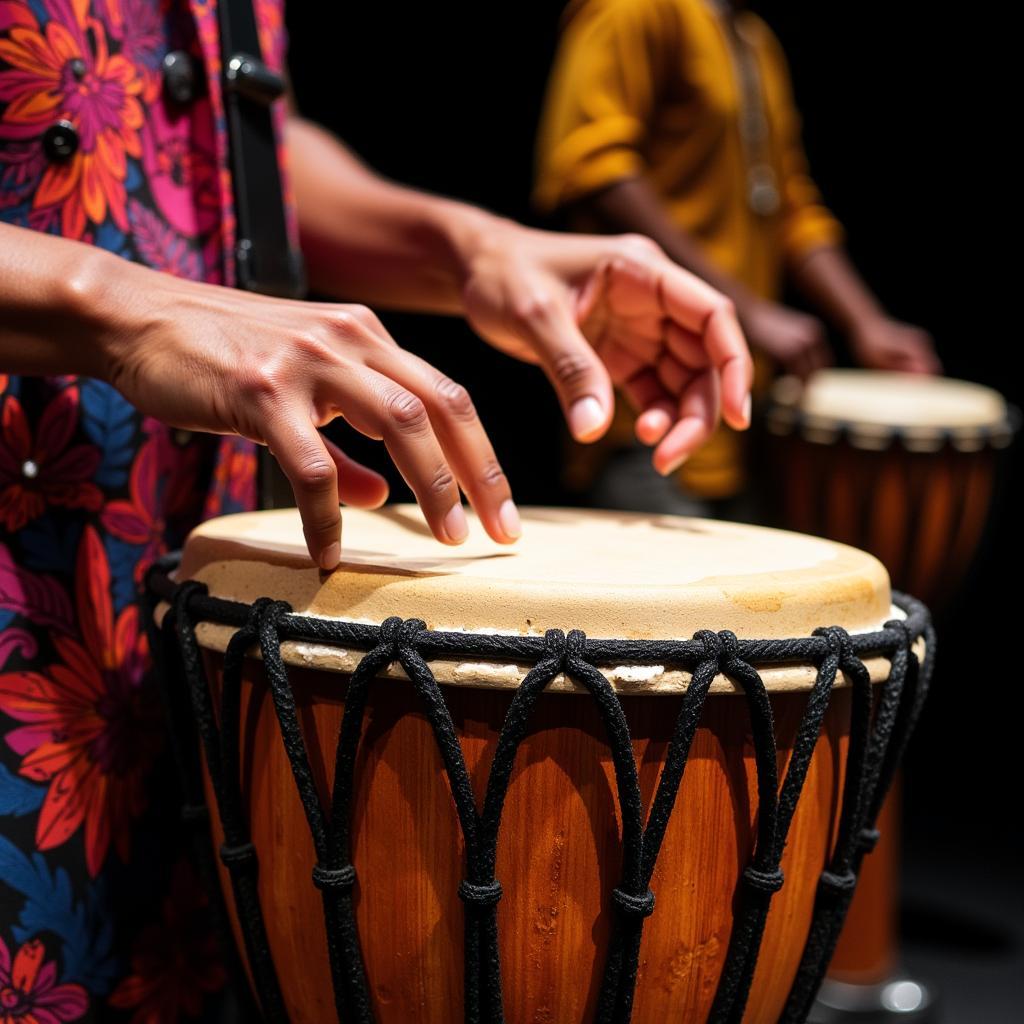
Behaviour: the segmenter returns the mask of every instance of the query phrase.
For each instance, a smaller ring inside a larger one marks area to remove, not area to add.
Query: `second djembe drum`
[[[932,645],[924,606],[891,593],[885,571],[873,557],[835,543],[781,532],[699,520],[536,509],[524,513],[524,538],[513,549],[494,546],[479,530],[459,549],[437,545],[413,507],[345,515],[345,561],[328,575],[309,562],[295,512],[256,513],[212,521],[193,533],[173,577],[160,568],[150,578],[159,655],[182,741],[194,727],[203,750],[203,771],[187,777],[191,820],[206,793],[231,923],[263,1013],[270,1020],[448,1024],[803,1020],[828,961],[888,783],[926,692]]]

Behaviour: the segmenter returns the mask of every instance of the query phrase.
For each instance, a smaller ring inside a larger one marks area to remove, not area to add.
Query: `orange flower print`
[[[6,4],[13,24],[6,38],[0,39],[0,59],[10,67],[0,73],[0,102],[8,103],[0,127],[0,139],[19,141],[41,137],[44,131],[58,120],[67,120],[77,129],[79,149],[65,162],[50,163],[44,171],[32,203],[35,210],[60,206],[63,236],[82,239],[88,222],[98,226],[110,215],[121,231],[128,231],[125,183],[128,158],[141,156],[139,131],[143,124],[143,110],[139,99],[144,84],[138,69],[123,54],[110,55],[103,23],[87,15],[89,5],[78,0],[45,0],[41,6],[50,19],[41,24],[35,16],[36,5],[13,2]]]
[[[45,949],[40,939],[31,939],[16,949],[13,959],[4,940],[0,936],[0,1024],[62,1024],[79,1020],[88,1008],[88,998],[84,988],[77,984],[57,984],[57,967],[55,961],[45,962]]]
[[[56,848],[83,827],[86,862],[91,876],[96,877],[112,843],[123,861],[129,858],[131,820],[141,814],[145,805],[145,780],[160,745],[159,715],[139,687],[146,661],[145,637],[139,631],[138,607],[130,604],[115,616],[111,599],[111,576],[106,552],[95,528],[87,527],[80,543],[75,572],[79,638],[54,633],[53,642],[61,661],[42,671],[21,670],[0,674],[0,710],[22,725],[7,734],[6,743],[22,759],[19,770],[25,778],[50,784],[36,823],[36,846],[41,851]]]

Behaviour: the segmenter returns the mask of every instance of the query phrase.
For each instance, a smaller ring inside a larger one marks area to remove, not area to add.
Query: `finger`
[[[467,390],[423,360],[397,348],[385,353],[382,366],[378,355],[371,357],[370,364],[419,397],[424,404],[445,455],[489,535],[500,543],[512,543],[522,534],[520,518],[512,497],[511,489]]]
[[[608,372],[580,330],[570,312],[569,301],[535,293],[519,303],[518,325],[538,355],[542,366],[559,398],[572,435],[579,442],[593,442],[606,432],[611,422],[614,406],[612,387]]]
[[[668,320],[665,325],[665,338],[668,349],[680,363],[694,370],[700,370],[706,368],[709,364],[708,354],[702,342],[701,336]]]
[[[673,472],[709,437],[717,422],[719,401],[719,378],[712,372],[706,372],[696,376],[686,387],[680,400],[678,421],[656,448],[652,460],[656,470],[663,475]]]
[[[333,570],[340,560],[341,520],[339,505],[337,467],[308,413],[296,408],[286,407],[273,410],[265,417],[264,438],[291,484],[301,519],[308,550],[315,563],[325,570]]]
[[[746,429],[750,423],[753,365],[747,344],[732,305],[717,292],[696,279],[693,275],[670,264],[664,268],[660,281],[660,294],[665,314],[680,326],[700,335],[711,362],[721,377],[720,391],[723,416],[734,429]]]
[[[373,470],[354,460],[328,439],[324,438],[325,446],[329,455],[334,462],[338,473],[338,496],[343,503],[356,507],[370,509],[379,508],[388,499],[389,487],[385,478]]]
[[[677,403],[663,385],[654,369],[648,368],[640,372],[623,384],[622,390],[630,404],[638,413],[634,428],[637,439],[645,445],[653,446],[660,442],[675,421],[677,409]]]
[[[336,373],[324,384],[335,397],[333,401],[353,427],[368,436],[383,440],[392,459],[417,499],[427,523],[435,537],[443,543],[459,544],[468,536],[468,527],[455,475],[447,462],[433,428],[424,401],[386,375],[367,367],[357,370],[349,367]]]

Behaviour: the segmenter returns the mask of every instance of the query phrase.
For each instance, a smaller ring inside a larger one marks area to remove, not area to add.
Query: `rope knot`
[[[852,891],[856,885],[857,879],[856,875],[849,869],[842,873],[834,873],[827,870],[822,872],[819,882],[820,886],[833,891],[842,892]]]
[[[840,665],[847,665],[854,656],[852,641],[848,632],[840,626],[834,626],[820,627],[814,630],[814,635],[822,637],[826,641],[829,651],[838,658]]]
[[[880,838],[880,833],[878,829],[872,828],[862,828],[858,834],[857,839],[857,846],[865,853],[871,853],[875,848]]]
[[[758,891],[769,894],[773,894],[781,889],[784,883],[784,875],[781,869],[777,868],[771,871],[763,871],[751,866],[747,866],[743,873],[744,882],[750,887]]]
[[[913,645],[913,637],[906,620],[900,619],[893,619],[885,622],[884,627],[887,630],[892,630],[900,633],[902,637],[901,646],[909,652]]]
[[[699,630],[693,636],[693,640],[701,649],[700,661],[719,661],[722,650],[722,641],[718,633],[708,630]]]
[[[562,630],[556,628],[545,631],[545,648],[548,654],[555,662],[559,671],[564,669],[567,656],[567,639]]]
[[[612,892],[612,898],[620,912],[635,917],[646,918],[652,914],[655,906],[655,894],[649,889],[642,895],[631,894],[616,887]]]
[[[582,658],[586,641],[586,637],[585,633],[577,629],[573,629],[568,634],[566,638],[566,653],[567,657]]]
[[[246,842],[236,845],[222,844],[219,852],[222,863],[229,868],[234,864],[254,864],[256,860],[256,850],[252,842]]]
[[[354,866],[350,864],[337,868],[327,868],[318,863],[314,867],[312,871],[312,878],[315,886],[322,891],[329,890],[340,890],[344,892],[351,890],[356,880],[356,872]]]
[[[719,663],[722,670],[729,675],[739,662],[738,653],[739,641],[735,633],[729,630],[721,630],[718,634],[720,645]]]
[[[383,644],[390,647],[395,661],[399,658],[399,650],[414,648],[419,635],[426,627],[424,621],[417,619],[404,620],[393,616],[385,620],[380,627],[380,639]]]
[[[494,879],[482,884],[477,884],[464,879],[460,883],[458,889],[459,898],[468,906],[478,909],[485,909],[496,905],[502,897],[503,891],[499,881]]]

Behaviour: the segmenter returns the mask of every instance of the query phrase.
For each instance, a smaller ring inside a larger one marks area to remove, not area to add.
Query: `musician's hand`
[[[340,414],[364,435],[382,440],[416,496],[434,536],[445,543],[460,543],[468,530],[460,499],[460,484],[493,540],[508,543],[519,535],[519,522],[507,482],[467,392],[421,359],[401,349],[367,307],[279,300],[215,286],[190,283],[119,261],[116,276],[102,288],[102,309],[90,311],[105,334],[105,377],[141,410],[173,426],[217,433],[236,433],[270,447],[293,486],[311,556],[324,568],[334,568],[340,558],[340,501],[371,508],[387,499],[387,484],[379,475],[347,458],[316,430]]]
[[[638,236],[613,237],[553,234],[508,224],[490,234],[470,261],[464,299],[467,318],[482,337],[509,354],[541,365],[557,391],[573,436],[580,441],[595,441],[607,431],[613,415],[613,385],[619,388],[637,411],[636,432],[640,441],[655,447],[653,462],[660,473],[670,473],[707,438],[722,412],[727,423],[741,430],[749,425],[752,363],[730,301],[693,275],[671,262],[651,240]]]
[[[754,299],[738,306],[740,321],[751,346],[766,353],[786,372],[804,378],[832,362],[832,355],[827,340],[824,326],[817,318],[766,300]]]
[[[935,352],[933,341],[929,333],[921,328],[892,319],[882,317],[857,325],[850,333],[850,343],[854,356],[861,365],[870,368],[921,374],[936,374],[941,372],[941,364]]]

